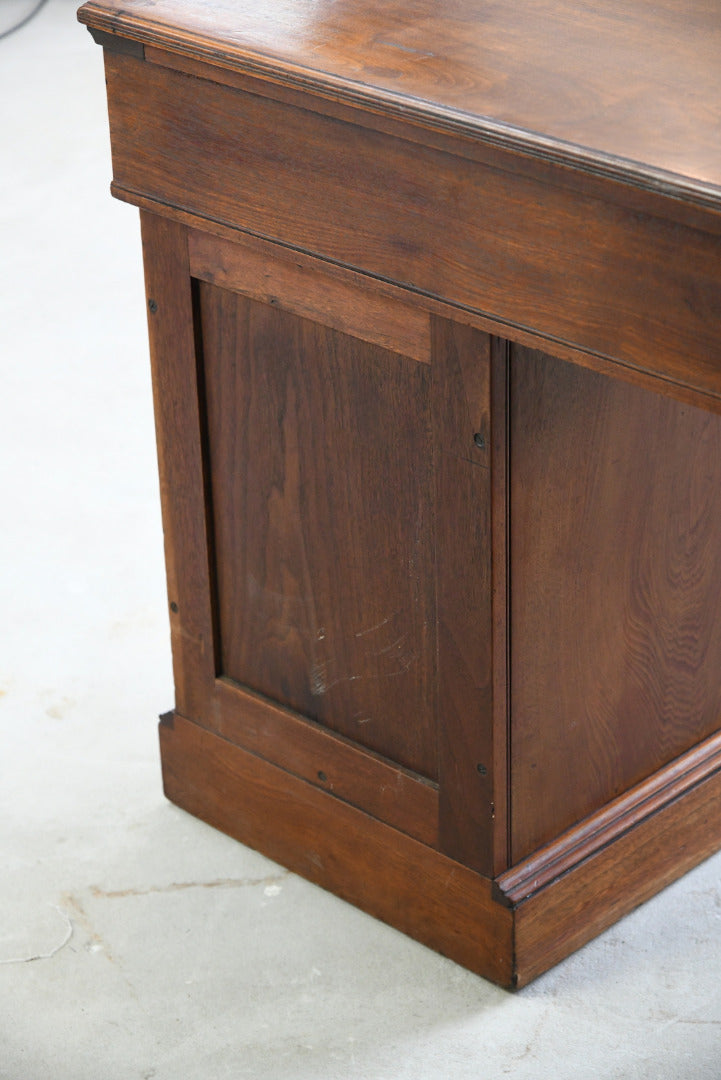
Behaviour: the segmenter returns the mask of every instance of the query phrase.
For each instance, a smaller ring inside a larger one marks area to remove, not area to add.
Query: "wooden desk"
[[[513,5],[352,0],[90,0],[79,13],[105,51],[115,195],[141,207],[177,702],[160,727],[166,793],[176,803],[503,986],[524,984],[716,849],[721,840],[721,20],[717,4],[525,0]]]

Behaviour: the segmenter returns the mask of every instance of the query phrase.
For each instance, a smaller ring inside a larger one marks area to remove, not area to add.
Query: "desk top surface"
[[[721,4],[716,0],[516,0],[386,0],[217,0],[91,0],[80,9],[79,18],[92,27],[414,121],[665,190],[668,194],[689,195],[721,210]]]

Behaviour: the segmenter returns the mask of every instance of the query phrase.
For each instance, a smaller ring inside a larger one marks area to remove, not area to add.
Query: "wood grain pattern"
[[[392,282],[370,277],[359,272],[294,250],[293,255],[312,264],[319,264],[323,270],[349,285],[355,285],[363,289],[371,284],[376,293],[404,303],[411,299],[419,309],[483,331],[505,343],[510,340],[533,349],[543,348],[558,358],[671,398],[678,402],[721,414],[721,399],[692,386],[671,382],[656,375],[629,367],[619,362],[548,337],[510,322],[505,322],[424,294],[412,292]],[[185,226],[189,229],[189,239],[199,229],[211,236],[245,246],[273,261],[279,252],[287,253],[283,246],[238,231],[230,226],[208,220],[160,201],[126,191],[116,184],[111,182],[111,193],[120,200],[132,204],[142,210]]]
[[[160,729],[166,793],[179,804],[502,985],[523,984],[715,849],[721,836],[721,217],[721,23],[711,0],[628,0],[520,0],[519,5],[353,0],[90,0],[79,13],[105,48],[115,194],[145,209],[143,229],[177,704]]]
[[[435,467],[435,568],[438,629],[438,723],[440,792],[440,844],[444,852],[489,875],[493,865],[493,796],[494,774],[492,708],[490,473],[490,338],[474,329],[434,318],[432,322],[432,378]]]
[[[513,862],[519,860],[716,730],[721,716],[721,545],[721,503],[718,498],[721,464],[721,422],[715,416],[581,370],[543,354],[513,346],[511,358],[511,726],[513,789]]]
[[[493,877],[508,869],[511,860],[510,843],[510,778],[509,623],[510,580],[509,565],[509,435],[508,424],[509,342],[498,338],[491,338],[491,373],[490,399],[492,420],[491,443],[491,561],[492,691],[493,788],[491,809],[493,836]]]
[[[176,715],[160,726],[164,783],[167,796],[185,809],[302,875],[467,967],[505,986],[512,985],[512,913],[492,900],[490,882],[465,867],[393,829]]]
[[[721,396],[721,365],[717,344],[721,331],[721,238],[562,189],[315,114],[237,92],[123,56],[106,57],[115,184],[128,197],[151,197],[323,257],[472,309],[674,382]]]
[[[344,738],[225,679],[219,679],[215,685],[212,729],[224,738],[254,753],[432,847],[439,847],[439,797],[438,786]]]
[[[437,452],[489,469],[491,457],[491,425],[490,402],[491,366],[490,362],[491,340],[489,336],[471,327],[447,320],[432,319],[433,347],[433,399],[434,423],[437,434]]]
[[[721,769],[721,733],[717,732],[712,736],[619,797],[495,879],[494,892],[498,899],[516,907],[568,872],[577,870],[584,862],[610,846],[621,837],[675,802],[683,800],[684,796]]]
[[[256,752],[270,754],[285,767],[431,845],[438,844],[438,788],[401,769],[269,703],[215,679],[221,656],[215,656],[210,565],[216,556],[207,539],[205,492],[210,493],[211,476],[205,476],[201,452],[203,429],[207,421],[205,392],[198,395],[198,359],[202,362],[203,348],[200,308],[194,314],[189,274],[187,232],[183,227],[146,215],[143,220],[148,289],[153,309],[149,311],[165,533],[177,701],[204,726],[233,737]]]
[[[215,0],[212,4],[186,0],[157,0],[150,11],[139,1],[93,0],[81,9],[80,19],[99,28],[169,48],[180,53],[409,119],[466,133],[594,171],[633,175],[647,183],[711,198],[718,204],[721,193],[721,148],[709,134],[721,128],[721,26],[713,0],[688,0],[681,9],[671,0],[659,3],[632,0],[620,6],[612,0],[522,0],[512,6],[465,0],[441,8],[430,0],[397,0],[379,5],[367,0],[348,0],[342,4],[295,0],[292,4],[255,0]]]
[[[431,567],[431,514],[430,398],[428,366],[224,290],[201,283],[200,296],[220,631],[220,672],[429,778],[437,777],[433,665],[434,603]]]
[[[277,305],[263,305],[203,283],[200,300],[218,598],[220,671],[226,676],[412,771],[440,782],[435,826],[442,851],[488,873],[493,865],[494,790],[490,610],[490,348],[487,334],[439,319],[433,321],[432,369],[287,313],[283,293]],[[232,705],[226,702],[221,731],[254,750],[246,734],[247,709],[234,724]],[[409,803],[404,810],[408,832],[429,834]],[[363,807],[376,806],[371,783]]]
[[[200,78],[210,78],[220,84],[293,107],[307,109],[354,125],[359,123],[371,130],[380,131],[400,139],[454,154],[504,171],[527,176],[542,183],[547,183],[637,211],[677,222],[685,226],[721,234],[721,215],[707,212],[714,199],[698,189],[682,198],[670,198],[666,182],[649,185],[635,175],[633,163],[619,163],[619,168],[588,171],[582,168],[559,168],[552,158],[525,151],[520,147],[480,138],[459,138],[446,126],[414,121],[411,116],[394,116],[385,111],[359,110],[358,106],[317,91],[305,90],[236,69],[207,64],[188,55],[153,46],[142,46],[146,62]],[[126,39],[116,39],[117,45]]]
[[[206,716],[215,674],[214,634],[210,594],[209,552],[206,525],[205,482],[201,440],[201,423],[197,375],[195,328],[188,263],[187,230],[179,224],[144,214],[141,218],[157,443],[176,702],[185,715],[198,720]]]
[[[717,770],[679,799],[668,803],[657,813],[643,820],[633,829],[540,891],[515,911],[516,986],[525,985],[687,872],[718,849],[721,832],[721,772]]]
[[[683,799],[672,799],[616,841],[583,860],[512,909],[493,900],[491,882],[456,862],[348,806],[181,717],[169,713],[160,727],[165,794],[181,807],[302,875],[485,977],[509,988],[522,987],[716,850],[721,829],[721,772],[716,770],[687,791]]]
[[[270,258],[267,250],[235,236],[233,244],[207,234],[193,229],[188,239],[190,267],[193,276],[222,288],[234,290],[252,299],[273,305],[336,330],[424,363],[430,363],[430,324],[428,314],[421,308],[380,293],[372,282],[356,274],[350,281],[313,259],[275,245]]]

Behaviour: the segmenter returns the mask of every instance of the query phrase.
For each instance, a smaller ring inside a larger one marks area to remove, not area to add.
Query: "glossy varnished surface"
[[[541,153],[571,156],[593,168],[614,169],[614,158],[627,161],[620,171],[640,179],[665,171],[688,179],[714,201],[720,201],[721,159],[721,14],[715,0],[649,2],[520,0],[512,5],[464,0],[445,5],[431,0],[398,0],[380,5],[369,0],[162,0],[149,4],[143,0],[93,0],[81,9],[81,19],[93,26],[220,63],[418,119],[509,141]]]
[[[169,204],[383,278],[619,361],[635,370],[655,371],[665,379],[721,395],[721,375],[717,343],[721,335],[721,238],[599,200],[581,190],[571,193],[545,181],[511,173],[354,124],[173,71],[146,60],[109,54],[106,58],[115,190],[132,201],[146,195],[163,214]]]
[[[503,981],[532,977],[713,849],[716,843],[721,584],[719,488],[721,451],[721,154],[719,150],[719,22],[715,6],[589,3],[298,3],[91,2],[80,11],[105,48],[115,194],[142,208],[177,695],[175,718],[161,729],[167,793],[185,807],[475,968]],[[408,890],[410,858],[425,868],[430,905]]]

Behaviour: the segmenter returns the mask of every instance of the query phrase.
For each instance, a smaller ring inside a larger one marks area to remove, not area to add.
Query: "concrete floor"
[[[154,719],[173,704],[137,214],[108,196],[110,169],[101,52],[75,20],[74,2],[52,0],[33,23],[0,44],[0,365],[0,636],[0,1079],[5,1080],[222,1080],[226,1078],[317,1080],[460,1078],[536,1080],[720,1080],[721,1069],[721,857],[714,858],[515,997],[508,995],[201,824],[163,800]]]

